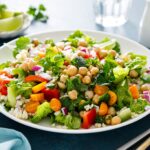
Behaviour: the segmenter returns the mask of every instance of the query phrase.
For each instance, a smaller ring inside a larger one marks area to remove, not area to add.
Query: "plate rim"
[[[2,105],[1,103],[0,105],[0,111],[3,115],[12,120],[23,125],[36,129],[45,131],[58,133],[69,134],[83,134],[96,133],[101,132],[108,131],[116,129],[129,125],[138,121],[150,114],[150,110],[147,111],[141,114],[137,117],[129,120],[120,124],[113,126],[108,126],[99,128],[83,129],[74,130],[72,129],[56,128],[45,126],[40,125],[32,123],[33,122],[28,122],[28,121],[17,118],[6,111]],[[135,44],[142,49],[148,52],[150,52],[147,48],[135,41],[121,35],[116,34],[112,33],[102,32],[104,31],[89,30],[81,29],[79,30],[86,33],[99,34],[106,36],[113,36],[113,37],[121,39],[131,43]],[[44,32],[40,32],[27,35],[24,37],[29,37],[31,38],[42,35],[50,33],[59,33],[61,32],[67,34],[71,33],[76,30],[72,29],[69,29],[71,30],[53,30]],[[18,38],[15,39],[7,43],[4,43],[0,48],[0,52],[5,46],[14,44],[14,43]]]

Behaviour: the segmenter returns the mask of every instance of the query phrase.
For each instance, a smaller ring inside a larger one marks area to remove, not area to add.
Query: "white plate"
[[[82,129],[76,130],[57,128],[51,127],[49,123],[49,120],[46,120],[46,119],[42,121],[38,124],[34,124],[28,121],[19,119],[15,117],[8,113],[2,105],[0,105],[1,113],[8,117],[9,118],[17,122],[30,127],[42,130],[61,133],[75,134],[92,133],[106,131],[111,130],[125,126],[133,123],[143,118],[149,114],[150,114],[150,110],[147,111],[140,115],[136,118],[132,119],[120,124],[113,126],[109,126],[101,128],[87,129]],[[123,53],[130,51],[150,57],[150,52],[148,49],[134,41],[127,39],[127,38],[116,35],[106,33],[102,32],[94,31],[82,31],[85,33],[97,39],[97,40],[101,40],[104,37],[108,36],[108,37],[117,39],[120,44],[121,44],[121,48]],[[63,39],[71,33],[74,31],[50,31],[52,32],[41,33],[28,36],[32,38],[37,38],[41,40],[44,40],[48,38],[54,39],[56,41],[62,40]],[[3,62],[9,59],[13,59],[11,53],[10,49],[8,49],[9,44],[10,45],[14,45],[15,41],[16,40],[13,41],[8,43],[0,48],[0,62]],[[150,60],[148,57],[148,64],[150,67]]]

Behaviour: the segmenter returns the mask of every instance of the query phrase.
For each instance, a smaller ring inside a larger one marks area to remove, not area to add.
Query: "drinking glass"
[[[131,6],[132,0],[96,0],[95,8],[96,14],[96,23],[105,27],[113,27],[122,25],[127,21],[128,17],[128,13]]]

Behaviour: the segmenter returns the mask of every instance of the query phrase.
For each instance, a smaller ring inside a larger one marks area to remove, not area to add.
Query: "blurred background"
[[[32,23],[32,24],[25,33],[25,34],[29,34],[39,32],[54,30],[75,29],[80,29],[97,30],[106,31],[111,33],[115,33],[126,36],[132,39],[137,40],[138,40],[139,25],[143,12],[145,4],[145,0],[127,0],[131,3],[130,5],[132,6],[127,9],[128,13],[128,20],[123,25],[115,27],[105,27],[100,25],[96,23],[97,12],[98,10],[98,13],[102,13],[101,9],[99,12],[99,2],[103,0],[24,0],[26,1],[20,0],[0,0],[0,4],[6,4],[9,9],[11,10],[18,11],[22,11],[26,12],[31,5],[36,7],[40,4],[42,3],[46,8],[46,13],[49,17],[47,23],[36,22]],[[123,9],[127,5],[123,5],[121,9]],[[115,3],[120,0],[113,0]]]

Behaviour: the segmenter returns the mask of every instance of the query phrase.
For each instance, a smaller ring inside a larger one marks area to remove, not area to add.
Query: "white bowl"
[[[55,128],[51,126],[50,127],[49,121],[50,120],[46,119],[37,124],[34,124],[28,121],[19,119],[15,117],[10,114],[5,110],[4,106],[0,105],[0,109],[2,114],[3,114],[7,117],[17,122],[30,127],[46,131],[57,132],[59,133],[76,134],[90,133],[101,132],[116,129],[133,123],[143,118],[149,114],[150,114],[150,110],[147,111],[135,118],[122,123],[117,125],[112,126],[108,126],[100,128],[88,129],[83,129],[73,130],[69,129]],[[85,33],[97,39],[97,40],[101,40],[103,38],[107,36],[108,37],[117,39],[118,41],[121,45],[121,49],[123,53],[130,51],[147,56],[148,56],[148,64],[150,67],[150,61],[149,56],[150,58],[150,52],[148,49],[134,41],[128,39],[120,36],[107,33],[95,31],[82,31]],[[50,31],[52,32],[41,33],[28,36],[28,37],[35,38],[42,40],[42,41],[48,38],[53,39],[56,41],[62,40],[63,39],[71,33],[74,31]],[[10,59],[13,59],[12,54],[11,55],[12,51],[7,47],[15,44],[15,40],[12,41],[6,44],[0,48],[0,62],[3,62]]]
[[[12,38],[22,34],[26,29],[30,26],[32,19],[28,14],[25,13],[16,17],[22,19],[22,23],[21,27],[17,28],[16,30],[4,32],[0,32],[0,38],[4,39],[8,38]],[[1,22],[5,22],[13,20],[13,17],[10,18],[2,19]]]

